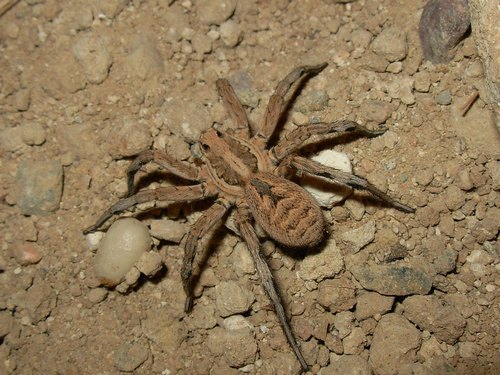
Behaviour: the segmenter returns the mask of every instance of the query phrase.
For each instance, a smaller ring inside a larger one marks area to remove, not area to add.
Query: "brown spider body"
[[[199,240],[221,221],[230,209],[236,209],[235,222],[252,256],[264,287],[273,304],[285,334],[303,370],[307,370],[308,366],[294,337],[269,268],[261,253],[259,241],[254,228],[253,221],[259,224],[270,237],[285,246],[295,248],[309,248],[318,245],[325,236],[325,224],[322,211],[312,196],[301,187],[288,179],[294,173],[305,173],[343,185],[368,191],[385,203],[406,212],[413,212],[414,210],[392,198],[369,183],[363,178],[322,165],[299,155],[301,147],[350,132],[372,137],[380,135],[384,131],[370,131],[352,121],[313,124],[301,126],[285,135],[273,146],[270,141],[287,107],[285,97],[294,83],[319,72],[325,68],[326,63],[314,66],[298,66],[279,83],[269,101],[261,127],[253,134],[245,111],[229,82],[223,79],[217,80],[217,87],[224,104],[236,126],[233,131],[221,132],[211,128],[203,133],[199,143],[202,154],[200,167],[179,161],[174,157],[159,150],[147,150],[139,154],[128,168],[128,195],[112,206],[91,226],[83,233],[93,232],[114,215],[134,207],[141,203],[154,201],[187,202],[209,198],[216,200],[191,227],[185,239],[185,250],[181,273],[186,299],[185,310],[189,313],[193,304],[192,290],[193,284],[192,270]],[[182,186],[172,186],[141,190],[134,193],[134,175],[147,163],[153,163],[173,174],[197,184]]]

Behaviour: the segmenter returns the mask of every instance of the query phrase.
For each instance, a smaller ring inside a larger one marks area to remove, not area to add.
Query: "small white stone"
[[[316,177],[306,175],[303,176],[301,185],[315,198],[322,207],[331,208],[337,203],[343,200],[352,193],[352,188],[341,186]],[[352,173],[352,166],[347,154],[332,150],[324,150],[311,158],[313,160],[322,164],[345,172]]]
[[[112,224],[102,241],[97,252],[95,264],[95,271],[98,278],[104,285],[111,286],[115,286],[121,282],[125,276],[146,251],[150,250],[152,240],[147,227],[137,219],[133,218],[127,218],[116,221]]]

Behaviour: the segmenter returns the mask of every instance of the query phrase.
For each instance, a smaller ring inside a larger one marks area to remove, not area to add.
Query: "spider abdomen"
[[[245,188],[247,202],[257,223],[275,240],[288,247],[299,248],[314,247],[324,238],[324,220],[322,211],[313,197],[298,185],[290,181],[272,174],[260,172],[250,178]]]

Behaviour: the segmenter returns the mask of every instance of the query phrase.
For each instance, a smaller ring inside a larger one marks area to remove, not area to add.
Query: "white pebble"
[[[96,274],[101,283],[110,287],[115,286],[120,283],[129,271],[146,251],[150,250],[151,246],[152,240],[147,227],[137,219],[133,218],[127,218],[116,221],[112,224],[102,241],[97,252],[95,267]]]
[[[302,181],[301,185],[317,200],[320,206],[330,208],[351,194],[352,190],[351,188],[337,185],[330,183],[319,178],[308,176],[307,175],[302,177]],[[313,160],[322,164],[345,172],[352,173],[352,167],[349,159],[346,154],[332,150],[324,150],[311,158]]]

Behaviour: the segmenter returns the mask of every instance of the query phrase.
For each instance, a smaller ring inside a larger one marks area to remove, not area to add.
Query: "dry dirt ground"
[[[137,285],[122,292],[101,288],[93,272],[94,253],[82,232],[107,207],[126,192],[124,173],[132,156],[149,147],[165,149],[182,160],[192,161],[193,143],[204,128],[231,126],[214,85],[218,77],[229,77],[255,124],[262,118],[263,109],[277,82],[296,65],[327,61],[329,66],[306,84],[290,108],[284,131],[313,121],[356,120],[372,128],[384,125],[390,130],[376,139],[346,139],[324,145],[347,154],[356,173],[418,210],[410,215],[382,206],[360,193],[325,211],[331,239],[319,250],[297,255],[264,241],[263,247],[281,291],[290,320],[310,368],[314,374],[498,374],[500,370],[499,302],[500,144],[490,111],[480,97],[463,118],[460,114],[463,105],[483,82],[483,70],[472,37],[464,40],[450,64],[435,66],[422,60],[416,27],[425,1],[356,1],[348,5],[326,0],[286,1],[189,0],[179,1],[137,0],[88,1],[22,0],[0,18],[0,119],[1,141],[0,220],[0,374],[295,374],[300,371],[244,247],[237,236],[223,226],[206,245],[211,253],[204,265],[193,313],[185,317],[179,271],[186,228],[207,205],[174,206],[139,217],[158,232],[153,250],[160,255],[164,268],[151,278],[136,273]],[[141,180],[141,187],[173,182],[162,174]]]

